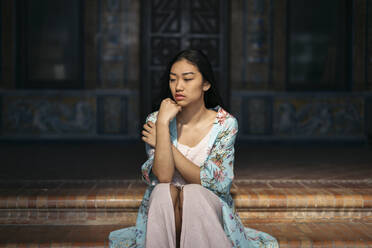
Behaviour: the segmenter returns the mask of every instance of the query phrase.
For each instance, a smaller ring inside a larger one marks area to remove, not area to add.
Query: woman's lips
[[[175,96],[176,100],[181,100],[185,98],[185,96],[177,95]]]

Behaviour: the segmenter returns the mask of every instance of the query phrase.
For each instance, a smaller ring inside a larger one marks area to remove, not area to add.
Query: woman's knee
[[[154,188],[152,192],[152,194],[155,193],[155,194],[160,191],[166,191],[169,187],[170,183],[158,183]]]
[[[198,184],[188,184],[184,185],[180,193],[180,205],[181,213],[184,205],[185,195],[188,197],[192,196],[193,199],[201,199],[203,188],[204,187]]]
[[[183,187],[183,200],[190,200],[187,198],[192,197],[193,201],[200,202],[198,203],[205,201],[219,201],[218,196],[216,195],[212,192],[202,186],[203,185],[197,184],[188,184]]]
[[[158,199],[160,200],[169,195],[170,194],[169,189],[169,183],[158,183],[154,188],[151,193],[149,201],[151,202],[155,200],[153,199]]]
[[[201,190],[204,190],[203,186],[198,184],[188,184],[183,187],[183,191],[192,193],[193,194],[197,194],[201,192],[203,191]]]

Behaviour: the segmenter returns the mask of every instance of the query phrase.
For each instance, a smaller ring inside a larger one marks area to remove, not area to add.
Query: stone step
[[[9,208],[24,209],[34,208],[38,209],[89,208],[95,209],[102,208],[108,209],[117,208],[135,209],[139,207],[146,186],[143,182],[134,180],[112,181],[108,180],[102,181],[88,180],[82,181],[17,182],[8,182],[0,181],[0,208],[5,209]],[[317,180],[280,180],[273,182],[254,180],[240,180],[234,183],[231,190],[237,209],[252,208],[367,208],[372,208],[372,179],[370,180],[345,180],[332,182]]]
[[[360,223],[338,223],[334,222],[324,223],[268,223],[252,224],[248,227],[266,232],[277,238],[281,248],[298,247],[330,247],[334,248],[345,247],[372,247],[372,224]],[[0,225],[0,247],[108,247],[108,236],[111,231],[126,227],[122,225]]]
[[[95,180],[77,181],[65,181],[26,181],[12,182],[0,181],[0,224],[80,224],[99,225],[119,224],[134,225],[140,203],[146,186],[143,182],[134,180],[118,181],[99,181]],[[368,180],[272,180],[237,180],[232,187],[232,192],[237,210],[244,223],[287,222],[340,221],[348,222],[351,220],[355,221],[372,222],[372,182]]]

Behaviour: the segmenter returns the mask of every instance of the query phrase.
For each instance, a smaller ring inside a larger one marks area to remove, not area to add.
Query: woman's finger
[[[142,139],[144,142],[150,145],[148,139],[148,138],[143,136]]]
[[[143,127],[145,130],[150,131],[151,129],[151,127],[145,124]]]

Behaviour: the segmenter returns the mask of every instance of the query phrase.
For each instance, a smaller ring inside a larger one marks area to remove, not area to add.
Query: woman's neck
[[[203,104],[196,105],[190,105],[186,107],[183,107],[181,112],[178,113],[176,118],[179,125],[186,126],[196,126],[196,124],[202,121],[206,118],[206,113],[207,115],[208,111],[203,102]]]

